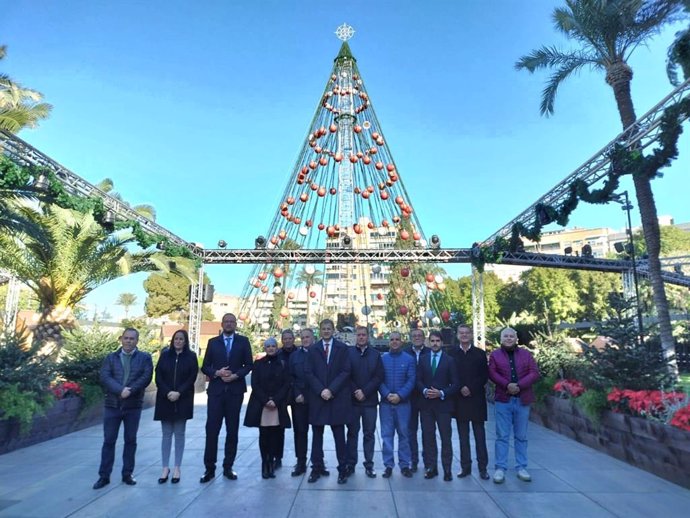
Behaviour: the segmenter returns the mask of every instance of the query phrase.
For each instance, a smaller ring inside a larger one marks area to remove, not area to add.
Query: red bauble
[[[377,299],[379,300],[383,300],[384,299],[384,295],[382,293],[378,293],[377,295]]]
[[[402,196],[398,195],[397,197],[396,195],[395,202],[396,204],[400,205],[404,203]]]
[[[409,277],[410,273],[410,269],[407,267],[402,267],[400,271],[401,276],[405,278]]]
[[[317,191],[319,187],[318,184],[314,183],[313,182],[310,186],[311,190],[313,191]]]
[[[310,291],[309,295],[311,298],[315,298],[317,295],[318,294],[314,291]]]
[[[286,201],[288,205],[291,205],[295,203],[295,198],[291,196],[289,197],[288,197]],[[285,208],[287,208],[286,206]]]
[[[328,158],[324,156],[322,156],[319,160],[319,164],[322,166],[326,166],[328,163]]]
[[[395,168],[394,164],[390,163],[386,165],[386,168],[388,172],[392,172],[396,169]]]
[[[319,229],[317,230],[323,231],[325,227],[326,226],[322,223],[319,223],[317,227]]]
[[[336,132],[338,128],[336,124],[331,124],[329,127],[329,129],[331,133],[335,133]]]
[[[378,132],[373,132],[371,135],[371,136],[373,140],[377,140],[379,137],[380,136]]]
[[[413,238],[415,241],[419,241],[421,238],[421,234],[418,232],[414,232],[413,234]]]
[[[362,129],[363,128],[359,125],[354,125],[353,130],[356,133],[361,133]]]
[[[278,238],[276,236],[272,236],[270,239],[271,244],[276,245],[277,245],[278,241]]]
[[[266,279],[267,277],[267,272],[263,271],[258,274],[258,278],[262,281]]]
[[[384,166],[385,165],[381,162],[379,161],[375,163],[375,168],[378,170],[382,170]]]
[[[363,163],[367,165],[371,163],[371,159],[368,155],[364,155],[362,159]]]
[[[309,164],[309,168],[313,170],[316,169],[317,165],[318,164],[314,161],[310,161]]]
[[[322,187],[319,188],[317,193],[319,197],[321,197],[325,196],[326,192],[326,188],[322,186]]]
[[[356,223],[353,227],[353,229],[356,234],[360,234],[362,233],[362,229],[361,225],[357,224]]]
[[[300,196],[300,200],[303,202],[307,202],[309,198],[309,195],[306,193],[302,193]]]
[[[282,240],[284,240],[287,236],[287,232],[284,230],[280,230],[278,237]]]
[[[279,267],[275,267],[273,271],[273,273],[274,277],[279,278],[283,276],[284,274],[283,270]]]
[[[444,310],[441,314],[441,317],[444,322],[448,322],[450,319],[450,313],[448,310]]]
[[[367,190],[366,190],[362,192],[362,196],[364,199],[368,199],[370,196],[370,192]]]
[[[434,275],[431,273],[427,273],[425,277],[426,282],[430,282],[428,283],[434,282]]]
[[[399,311],[400,315],[404,316],[407,315],[408,311],[408,308],[405,306],[401,306],[399,309]]]
[[[386,200],[389,198],[389,194],[386,190],[380,192],[380,197],[382,200]]]
[[[375,227],[374,223],[370,221],[369,223],[368,221],[367,227],[370,229],[374,229]]]
[[[336,188],[335,187],[331,187],[329,191],[331,195],[335,195],[337,192]]]
[[[336,154],[335,152],[334,160],[339,163],[340,162],[342,161],[343,157],[342,153],[338,152]]]

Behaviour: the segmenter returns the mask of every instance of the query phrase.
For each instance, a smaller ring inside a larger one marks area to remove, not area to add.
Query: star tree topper
[[[343,41],[347,41],[353,37],[355,30],[350,26],[346,22],[336,29],[335,33],[338,38]]]

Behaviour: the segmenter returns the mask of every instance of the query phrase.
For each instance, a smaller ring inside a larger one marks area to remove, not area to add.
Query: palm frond
[[[557,92],[562,82],[583,67],[588,65],[598,67],[602,66],[598,63],[591,61],[574,60],[573,62],[563,64],[549,79],[542,93],[542,100],[540,106],[540,114],[548,116],[554,114],[554,105]]]

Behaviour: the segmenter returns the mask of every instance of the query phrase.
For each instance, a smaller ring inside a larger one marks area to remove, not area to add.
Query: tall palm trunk
[[[75,328],[75,319],[71,308],[55,306],[51,306],[43,310],[36,326],[33,331],[33,342],[40,347],[41,353],[56,359],[60,353],[64,342],[63,333]]]
[[[675,343],[673,338],[667,297],[663,280],[661,276],[661,264],[659,259],[660,247],[660,231],[656,207],[650,178],[633,175],[633,179],[648,256],[648,270],[653,293],[653,298],[657,313],[661,344],[664,356],[669,362],[670,369],[677,377],[677,365],[673,357],[675,353]],[[606,80],[613,90],[622,124],[624,129],[629,127],[637,120],[631,94],[630,85],[632,78],[632,71],[628,65],[622,62],[612,64],[607,71]]]

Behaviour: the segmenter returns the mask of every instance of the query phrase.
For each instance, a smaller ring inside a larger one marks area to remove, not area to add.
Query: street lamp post
[[[638,276],[634,243],[632,230],[631,215],[631,211],[633,207],[629,200],[628,191],[626,190],[618,195],[619,199],[617,201],[622,204],[622,210],[626,211],[627,215],[627,231],[629,246],[629,252],[632,263],[633,278],[635,291],[639,338],[640,345],[644,344],[644,334],[643,321],[640,303],[640,298]],[[619,198],[623,197],[624,201]]]

